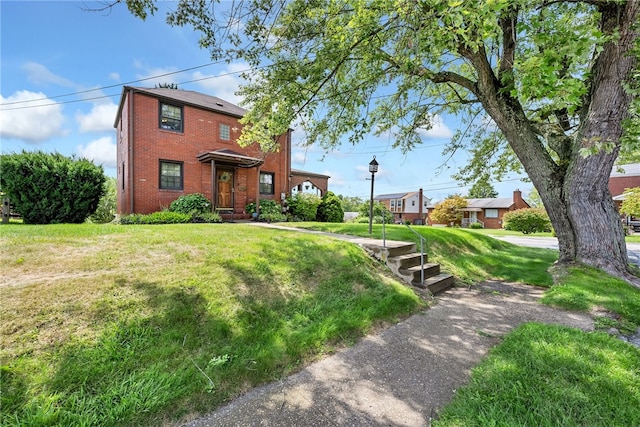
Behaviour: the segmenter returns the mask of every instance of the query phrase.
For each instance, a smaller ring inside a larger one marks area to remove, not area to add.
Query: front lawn
[[[88,425],[152,425],[171,424],[203,414],[256,385],[285,377],[310,361],[348,345],[382,323],[393,322],[425,307],[413,291],[392,278],[358,247],[335,239],[234,224],[194,224],[151,226],[79,225],[35,226],[14,224],[2,227],[0,331],[2,369],[1,426]]]

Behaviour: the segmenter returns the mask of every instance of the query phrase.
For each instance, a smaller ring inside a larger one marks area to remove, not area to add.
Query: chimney
[[[518,209],[527,207],[527,205],[522,198],[522,194],[520,190],[516,189],[513,193],[513,200],[515,209]]]

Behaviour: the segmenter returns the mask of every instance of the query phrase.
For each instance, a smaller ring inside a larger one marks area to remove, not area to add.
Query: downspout
[[[134,113],[134,106],[133,97],[134,91],[131,89],[129,92],[128,100],[129,104],[129,113],[128,118],[129,124],[128,128],[129,134],[129,167],[130,207],[130,214],[135,213],[134,206],[134,181],[135,183],[134,174],[134,157],[133,153],[134,149],[134,128],[135,124]]]

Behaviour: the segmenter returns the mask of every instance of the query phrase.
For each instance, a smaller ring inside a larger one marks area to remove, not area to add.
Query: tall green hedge
[[[68,158],[58,153],[30,152],[24,151],[20,153],[7,154],[0,156],[0,188],[9,198],[15,209],[22,217],[24,222],[30,224],[73,223],[83,223],[87,217],[95,212],[101,197],[104,193],[105,175],[101,166],[97,166],[87,159]]]
[[[344,213],[341,202],[338,196],[328,190],[323,196],[320,204],[317,209],[317,221],[325,222],[340,223],[344,221]]]

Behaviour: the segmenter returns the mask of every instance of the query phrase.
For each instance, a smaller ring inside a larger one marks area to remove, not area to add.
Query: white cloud
[[[340,188],[345,187],[346,183],[346,182],[344,178],[341,173],[335,171],[323,170],[322,174],[330,176],[329,185],[329,186],[333,188],[336,187]]]
[[[117,82],[120,82],[121,78],[120,79],[120,74],[116,72],[113,72],[109,74],[108,78]]]
[[[238,105],[241,103],[242,99],[236,94],[242,81],[240,73],[247,70],[249,68],[247,64],[239,63],[231,63],[223,70],[216,74],[205,74],[200,71],[193,72],[193,80],[201,80],[197,83],[210,94]]]
[[[453,132],[448,128],[442,119],[440,115],[434,115],[431,119],[431,129],[418,129],[418,134],[424,137],[431,138],[441,139],[450,138],[453,136]]]
[[[87,115],[79,113],[76,115],[76,119],[79,125],[79,130],[82,132],[93,132],[110,131],[113,129],[113,125],[118,107],[115,103],[105,103],[103,104],[95,104]]]
[[[37,144],[54,137],[63,135],[67,133],[63,128],[64,118],[62,111],[62,106],[49,99],[41,92],[19,91],[6,98],[0,96],[0,104],[4,104],[0,108],[0,135],[5,138],[13,138],[21,140],[27,143]]]
[[[299,151],[295,151],[297,152],[292,153],[292,160],[291,158],[292,163],[299,166],[303,166],[307,160],[306,155],[305,153]]]
[[[78,146],[76,150],[79,156],[86,158],[99,165],[103,165],[105,167],[116,167],[117,163],[116,156],[116,145],[112,137],[103,137],[90,142],[87,144]]]
[[[53,73],[43,65],[35,62],[27,62],[21,67],[26,71],[28,80],[37,85],[44,85],[53,84],[68,87],[75,87],[74,83]]]
[[[134,61],[134,67],[142,70],[142,74],[137,74],[136,78],[140,80],[145,79],[149,79],[140,84],[149,87],[153,87],[156,85],[180,83],[176,80],[180,74],[174,74],[166,75],[164,74],[174,73],[179,70],[175,67],[161,68],[150,68],[146,66],[139,61]],[[154,77],[156,76],[162,76],[160,77]]]

